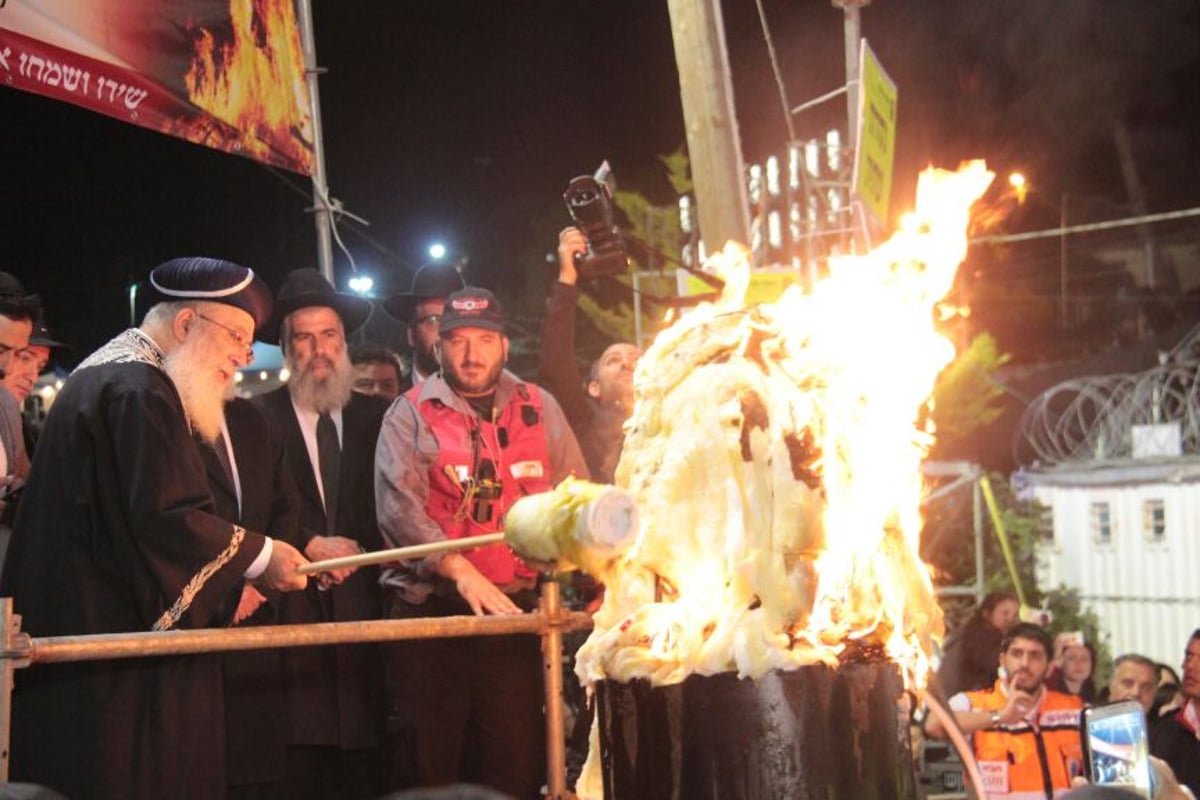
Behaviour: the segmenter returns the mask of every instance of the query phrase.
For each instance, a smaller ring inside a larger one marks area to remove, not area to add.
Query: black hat
[[[63,347],[69,348],[70,346],[54,339],[45,322],[39,319],[35,323],[29,339],[29,345],[45,347],[50,348]]]
[[[476,287],[467,287],[448,295],[439,326],[439,336],[460,328],[481,328],[504,334],[504,322],[502,309],[495,295],[488,290]]]
[[[261,329],[270,317],[272,308],[272,295],[266,284],[249,268],[226,260],[202,257],[186,257],[169,260],[155,267],[150,273],[148,283],[149,306],[164,302],[202,301],[225,304],[241,309],[253,318],[256,329]]]
[[[36,295],[28,294],[19,279],[7,272],[0,272],[0,314],[16,319],[34,319],[41,313],[41,299]]]
[[[294,269],[287,275],[279,289],[274,314],[269,324],[263,327],[262,338],[266,341],[279,341],[283,319],[297,310],[309,307],[330,307],[341,319],[346,335],[357,329],[370,317],[371,303],[364,298],[337,292],[323,274],[312,268]]]
[[[405,323],[410,322],[417,304],[422,300],[447,297],[454,292],[465,287],[465,283],[460,273],[453,266],[435,263],[422,266],[414,275],[410,292],[391,296],[383,301],[384,310],[395,319]]]

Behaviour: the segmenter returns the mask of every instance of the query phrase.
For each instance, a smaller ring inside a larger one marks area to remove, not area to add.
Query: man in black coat
[[[404,377],[400,389],[401,395],[427,377],[438,372],[439,364],[435,353],[440,322],[447,297],[466,286],[456,267],[435,262],[423,266],[416,272],[409,292],[391,296],[383,301],[384,310],[395,319],[405,324],[411,353],[411,368]]]
[[[374,451],[387,402],[352,392],[353,371],[347,355],[346,334],[360,326],[371,311],[367,300],[339,293],[314,269],[299,269],[289,274],[279,292],[270,334],[277,334],[290,374],[288,385],[258,398],[283,441],[298,496],[300,540],[303,550],[313,562],[381,548],[373,490]],[[375,797],[379,787],[379,749],[384,721],[382,665],[376,643],[287,649],[283,654],[289,729],[287,797],[299,798],[338,798]],[[283,598],[281,621],[288,624],[379,619],[381,615],[377,567],[337,571],[305,592]]]
[[[282,443],[265,412],[247,399],[235,398],[226,403],[223,435],[214,443],[199,442],[217,514],[227,520],[296,544],[298,539],[297,496]],[[287,717],[280,649],[261,649],[223,653],[221,658],[225,699],[227,797],[231,800],[244,797],[259,800],[284,797],[286,728],[279,722]],[[234,626],[279,625],[280,593],[246,584],[230,598]]]
[[[49,414],[20,507],[0,592],[11,596],[28,632],[38,637],[223,626],[229,622],[230,599],[248,578],[278,590],[303,589],[307,580],[295,570],[305,562],[293,546],[228,521],[216,513],[195,434],[212,443],[220,434],[225,392],[238,368],[249,362],[252,333],[270,315],[270,293],[249,268],[216,259],[192,258],[169,261],[152,270],[149,285],[155,301],[140,327],[125,331],[84,361],[66,382]],[[225,794],[223,695],[219,659],[213,655],[36,665],[18,675],[12,715],[12,776],[16,780],[47,785],[72,798],[212,798]]]

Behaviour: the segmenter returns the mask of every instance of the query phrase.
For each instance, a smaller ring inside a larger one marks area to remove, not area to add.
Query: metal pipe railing
[[[558,583],[547,579],[543,582],[538,612],[508,616],[465,616],[286,625],[243,628],[184,630],[47,637],[33,637],[20,630],[20,617],[13,613],[12,598],[0,598],[0,749],[0,783],[8,783],[11,728],[11,697],[15,670],[43,663],[129,658],[380,641],[527,634],[536,634],[542,638],[546,718],[548,798],[559,800],[566,797],[564,731],[562,715],[562,633],[591,629],[591,615],[561,609]]]

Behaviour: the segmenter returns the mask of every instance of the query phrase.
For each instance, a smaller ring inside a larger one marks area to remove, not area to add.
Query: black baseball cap
[[[449,332],[463,328],[480,328],[505,334],[503,313],[499,301],[493,293],[485,289],[477,287],[467,287],[453,293],[447,297],[439,327],[439,335],[443,336]]]

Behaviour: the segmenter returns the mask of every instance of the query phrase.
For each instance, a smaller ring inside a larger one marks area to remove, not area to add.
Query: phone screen
[[[1116,785],[1133,789],[1146,798],[1151,798],[1151,767],[1148,756],[1149,747],[1145,717],[1141,705],[1135,702],[1124,702],[1101,707],[1086,709],[1084,713],[1084,741],[1087,754],[1088,781],[1095,784]]]

